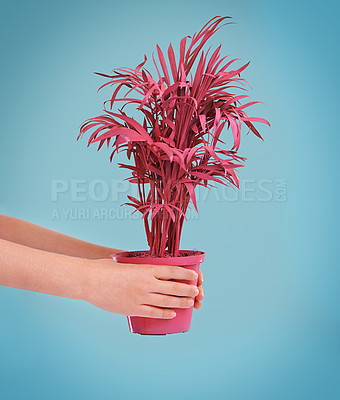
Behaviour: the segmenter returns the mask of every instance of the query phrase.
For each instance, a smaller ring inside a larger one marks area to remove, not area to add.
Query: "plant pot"
[[[172,319],[159,319],[133,316],[127,316],[130,332],[137,333],[145,335],[161,335],[185,332],[190,329],[193,309],[193,305],[191,308],[183,309],[174,309],[177,315]],[[119,263],[140,264],[182,266],[180,267],[191,269],[198,273],[201,261],[203,262],[205,253],[198,251],[191,251],[181,250],[178,257],[166,257],[162,258],[158,257],[151,257],[148,251],[123,252],[110,255],[113,260]],[[197,285],[197,280],[193,281],[177,281],[189,284]]]

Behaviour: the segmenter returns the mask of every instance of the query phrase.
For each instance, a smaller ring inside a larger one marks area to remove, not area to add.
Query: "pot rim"
[[[182,266],[198,264],[203,262],[205,254],[204,252],[196,250],[180,250],[179,253],[180,255],[176,257],[169,256],[163,257],[158,257],[147,255],[148,250],[141,250],[139,251],[130,251],[115,253],[111,254],[111,258],[115,261],[119,263],[143,264],[164,265],[171,265]],[[143,253],[143,256],[138,256],[138,253]],[[187,253],[184,256],[183,253]]]

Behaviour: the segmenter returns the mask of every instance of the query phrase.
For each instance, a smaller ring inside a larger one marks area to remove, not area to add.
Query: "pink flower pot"
[[[184,332],[189,331],[192,317],[193,307],[185,309],[175,309],[177,316],[170,320],[131,316],[127,316],[130,332],[137,333],[145,335],[163,335],[167,334]],[[155,257],[151,257],[147,251],[122,252],[111,255],[111,258],[118,263],[141,264],[162,265],[172,265],[192,269],[198,273],[201,261],[203,262],[205,253],[198,251],[191,251],[181,250],[178,257],[167,257],[161,258]],[[177,281],[190,284],[197,285],[197,280],[193,281]]]

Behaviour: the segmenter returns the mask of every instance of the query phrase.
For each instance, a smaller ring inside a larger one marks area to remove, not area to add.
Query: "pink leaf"
[[[199,119],[201,124],[202,129],[205,133],[206,129],[206,116],[204,114],[200,114],[202,115],[199,115]]]
[[[226,113],[225,114],[231,126],[234,139],[234,147],[232,148],[238,149],[240,144],[240,133],[237,125],[234,119]]]
[[[124,136],[127,140],[132,141],[144,141],[145,139],[137,132],[128,128],[122,127],[114,127],[100,136],[93,140],[92,142],[96,142],[99,141],[116,136]]]
[[[144,140],[148,142],[150,145],[153,142],[146,130],[144,129],[142,125],[141,125],[136,121],[132,118],[129,117],[125,115],[116,114],[108,111],[105,111],[108,113],[113,116],[114,116],[123,120],[128,124],[134,128],[135,128],[136,131],[140,133]]]
[[[269,127],[270,125],[270,123],[266,120],[261,118],[249,117],[243,117],[242,120],[244,121],[255,122],[259,122],[267,124]]]
[[[168,85],[170,84],[170,80],[166,64],[163,53],[162,52],[159,46],[157,44],[157,50],[159,59],[164,73],[165,74],[166,82]]]
[[[172,74],[174,81],[175,83],[177,79],[177,69],[176,64],[174,51],[172,47],[171,42],[168,49],[168,56],[172,73]]]
[[[198,212],[197,204],[196,199],[194,187],[193,183],[186,182],[185,185],[188,190],[190,197],[197,212]]]

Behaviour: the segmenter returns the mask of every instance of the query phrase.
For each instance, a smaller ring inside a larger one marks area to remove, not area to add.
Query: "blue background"
[[[206,250],[204,266],[206,298],[202,309],[195,312],[190,333],[160,337],[145,337],[128,333],[125,317],[106,313],[86,303],[8,288],[0,288],[0,398],[5,399],[200,399],[265,400],[340,399],[340,339],[338,233],[338,174],[339,125],[337,120],[339,79],[338,26],[338,6],[332,1],[177,1],[59,1],[2,2],[0,31],[1,51],[0,77],[1,81],[0,212],[21,218],[97,243],[118,248],[137,249],[146,247],[141,223],[130,218],[110,219],[52,218],[53,210],[67,208],[119,208],[119,202],[105,201],[99,204],[87,196],[85,201],[75,202],[70,189],[54,202],[50,193],[54,180],[103,180],[124,179],[124,173],[108,163],[107,153],[86,149],[86,141],[75,142],[79,126],[83,120],[100,112],[102,100],[109,96],[109,91],[97,95],[96,91],[103,80],[92,71],[109,72],[113,67],[138,65],[144,53],[150,55],[158,42],[164,50],[170,40],[175,46],[181,37],[195,32],[214,15],[232,15],[238,24],[221,29],[211,44],[223,43],[223,52],[252,62],[244,75],[253,85],[251,97],[266,103],[253,108],[253,114],[270,119],[272,128],[261,127],[265,142],[253,136],[244,137],[240,153],[248,157],[248,164],[240,173],[242,180],[269,180],[274,199],[262,201],[253,193],[253,200],[219,201],[212,196],[200,202],[200,215],[184,227],[182,247]],[[286,201],[275,201],[276,180],[286,181]]]

